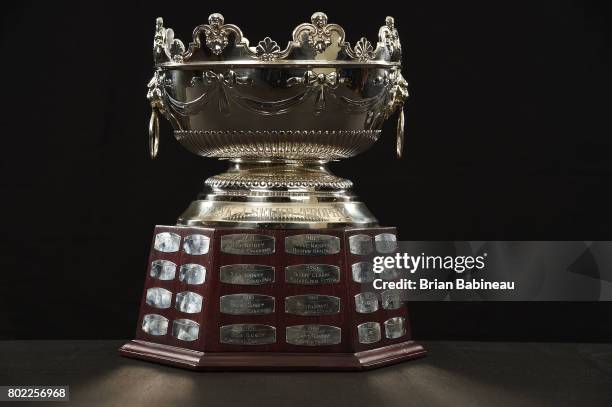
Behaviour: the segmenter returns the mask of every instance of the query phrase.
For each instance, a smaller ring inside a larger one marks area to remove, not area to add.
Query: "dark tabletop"
[[[367,372],[221,372],[209,373],[188,371],[120,357],[115,351],[124,341],[0,341],[0,385],[70,385],[71,403],[53,403],[58,405],[131,406],[239,406],[243,407],[288,405],[292,407],[355,406],[517,406],[589,406],[593,405],[612,406],[612,344],[494,343],[458,342],[424,342],[430,354],[425,358]],[[51,403],[35,402],[30,404],[40,406]]]

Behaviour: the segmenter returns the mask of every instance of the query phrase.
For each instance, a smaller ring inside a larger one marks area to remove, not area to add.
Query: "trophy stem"
[[[354,226],[377,226],[377,221],[361,201],[360,203],[351,191],[352,182],[334,175],[327,169],[327,160],[256,159],[231,159],[228,171],[205,180],[206,189],[189,207],[178,220],[178,225],[286,228],[312,228]]]

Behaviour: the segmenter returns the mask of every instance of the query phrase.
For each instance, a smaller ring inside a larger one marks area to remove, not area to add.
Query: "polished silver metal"
[[[167,260],[158,260],[160,259],[152,261],[150,271],[150,277],[161,280],[173,280],[175,277],[176,269],[177,265],[171,261]]]
[[[275,238],[272,236],[259,234],[245,233],[241,233],[239,234],[233,234],[223,235],[221,238],[221,252],[230,254],[245,255],[267,255],[275,252]]]
[[[397,248],[397,239],[395,234],[387,233],[383,233],[375,236],[375,242],[376,250],[380,253],[390,253],[394,252]]]
[[[353,44],[345,40],[345,32],[339,24],[329,23],[325,13],[316,12],[309,23],[298,24],[285,48],[268,36],[252,45],[237,26],[225,23],[224,17],[217,13],[211,14],[207,23],[196,27],[188,47],[174,37],[173,30],[164,28],[162,18],[157,18],[154,40],[155,72],[148,85],[147,96],[152,108],[149,131],[151,157],[157,156],[159,145],[159,115],[165,117],[173,126],[176,139],[190,151],[201,156],[230,160],[230,170],[206,180],[206,191],[177,219],[180,225],[287,228],[314,228],[344,226],[376,226],[377,220],[351,192],[352,182],[332,175],[327,168],[327,162],[350,157],[365,151],[379,139],[383,122],[400,109],[397,133],[398,155],[403,144],[403,105],[408,95],[408,86],[401,73],[401,46],[394,19],[388,16],[374,43],[363,37]]]
[[[285,237],[285,251],[288,253],[298,255],[317,256],[330,255],[340,253],[340,239],[335,236],[320,234],[299,234]]]
[[[366,322],[360,324],[357,326],[359,343],[364,344],[370,344],[375,343],[381,340],[381,328],[379,322]]]
[[[272,266],[256,264],[232,264],[221,266],[219,270],[219,280],[223,283],[235,285],[256,285],[269,284],[275,282],[275,268]]]
[[[340,282],[340,269],[337,265],[321,264],[298,264],[298,265],[285,266],[285,282],[290,284],[309,285],[334,284]]]
[[[241,293],[237,294],[229,294],[220,297],[220,312],[224,314],[235,315],[260,315],[271,314],[275,312],[275,298],[271,296],[260,294]]]
[[[172,299],[172,292],[163,288],[158,287],[148,288],[147,291],[145,301],[149,306],[156,308],[163,309],[170,308]]]
[[[233,324],[231,325],[225,325],[220,327],[220,343],[236,345],[259,345],[272,344],[276,342],[276,328],[273,326],[261,324]]]
[[[385,336],[390,339],[394,339],[399,338],[406,335],[406,322],[405,318],[401,317],[394,317],[389,319],[384,322],[385,332]]]
[[[187,291],[176,293],[176,299],[175,308],[183,313],[187,313],[192,314],[201,312],[203,305],[203,298],[200,294],[193,292]]]
[[[402,302],[400,292],[399,290],[387,290],[382,292],[381,293],[381,298],[382,308],[386,310],[392,310],[401,308]]]
[[[204,283],[206,278],[206,268],[200,264],[192,263],[188,263],[181,265],[179,273],[179,281],[192,285],[199,285]]]
[[[341,341],[341,328],[335,326],[316,324],[307,324],[303,325],[286,326],[286,342],[293,345],[304,346],[326,346],[339,344]]]
[[[359,262],[351,265],[351,268],[353,281],[360,283],[369,283],[375,280],[375,274],[373,270],[373,264],[370,262]]]
[[[153,246],[156,251],[167,253],[176,252],[179,250],[181,237],[177,234],[169,232],[158,233],[155,237]]]
[[[161,336],[166,335],[168,327],[168,319],[160,315],[156,314],[147,314],[144,315],[141,327],[144,332],[150,335],[157,336]]]
[[[355,309],[357,313],[366,314],[375,312],[379,309],[378,298],[377,294],[373,292],[365,292],[356,294],[354,298],[355,302]]]
[[[365,255],[369,254],[373,252],[373,245],[372,238],[368,235],[361,234],[357,235],[349,236],[349,249],[352,254],[361,255]]]
[[[340,311],[340,298],[335,296],[312,294],[307,294],[305,295],[301,295],[289,296],[285,298],[285,312],[289,314],[304,316],[314,316],[338,314]]]
[[[210,242],[210,238],[204,235],[198,234],[193,234],[185,237],[183,244],[183,249],[185,253],[193,255],[202,255],[208,253],[209,249]]]
[[[197,322],[187,319],[177,319],[173,321],[172,335],[178,339],[184,341],[194,341],[198,339],[200,326]]]

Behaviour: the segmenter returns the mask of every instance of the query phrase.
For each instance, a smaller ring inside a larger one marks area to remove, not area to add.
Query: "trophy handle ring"
[[[159,148],[160,128],[159,123],[159,117],[157,109],[153,107],[152,110],[149,122],[149,139],[150,155],[152,159],[156,158],[158,154]]]
[[[398,159],[402,158],[404,145],[404,108],[403,103],[399,105],[399,114],[397,123],[396,138],[397,136],[396,145],[396,154]]]

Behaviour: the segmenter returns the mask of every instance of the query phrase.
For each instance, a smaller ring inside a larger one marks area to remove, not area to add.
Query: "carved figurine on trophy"
[[[411,340],[406,307],[394,293],[377,294],[372,287],[372,256],[396,251],[396,228],[379,226],[376,219],[351,191],[352,182],[331,174],[326,163],[356,155],[368,149],[380,136],[382,123],[398,109],[397,152],[400,156],[403,142],[403,105],[408,89],[401,73],[401,46],[393,18],[388,16],[375,44],[363,37],[352,46],[339,25],[328,23],[325,13],[313,13],[311,22],[298,25],[285,49],[268,36],[253,46],[236,25],[226,24],[221,14],[211,14],[206,25],[197,26],[187,48],[157,18],[154,45],[155,71],[147,93],[152,109],[149,131],[151,156],[158,155],[160,114],[172,123],[175,138],[192,153],[228,160],[231,168],[206,180],[206,191],[190,204],[175,226],[159,226],[155,228],[135,339],[119,349],[122,355],[195,369],[367,369],[421,356],[426,352]]]

